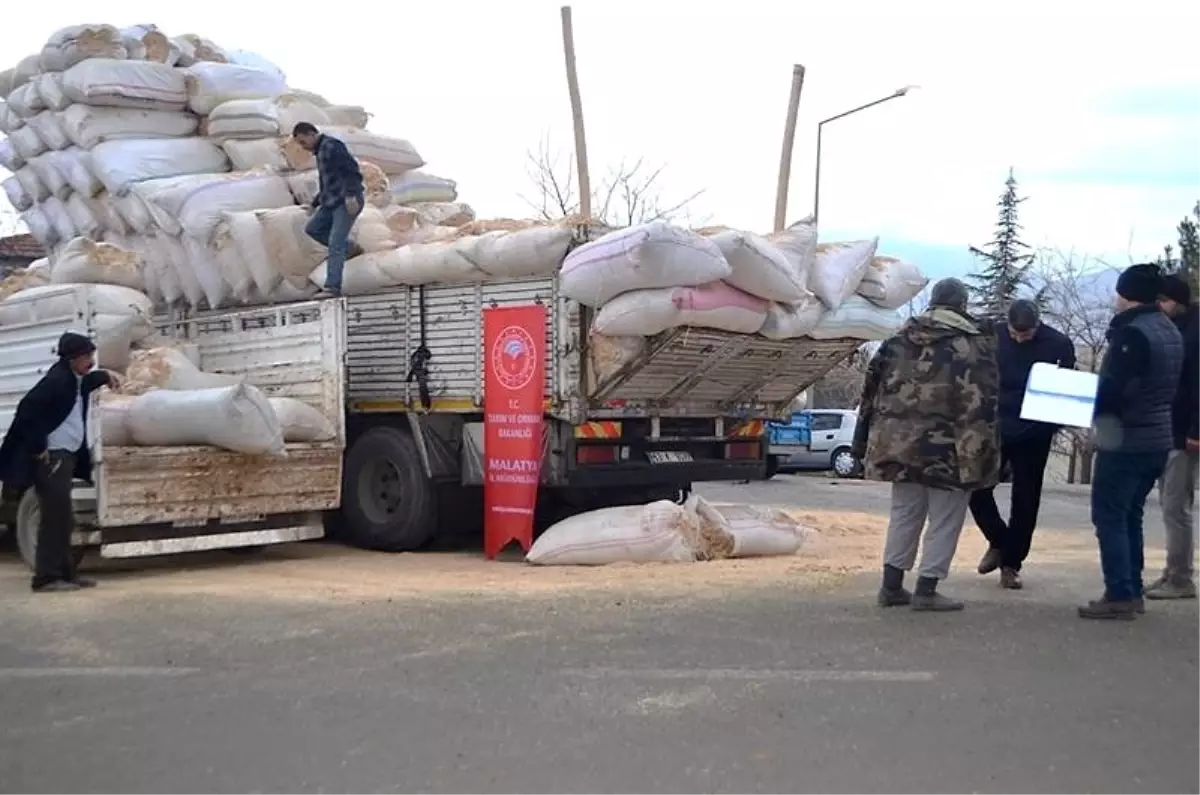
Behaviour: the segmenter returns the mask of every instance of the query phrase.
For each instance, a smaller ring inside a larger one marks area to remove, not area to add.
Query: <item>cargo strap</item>
[[[410,369],[406,378],[407,383],[417,382],[422,409],[429,410],[431,406],[431,397],[428,381],[429,374],[428,365],[433,355],[427,346],[426,305],[425,286],[418,287],[419,331],[420,340],[418,348],[412,352],[410,359]]]

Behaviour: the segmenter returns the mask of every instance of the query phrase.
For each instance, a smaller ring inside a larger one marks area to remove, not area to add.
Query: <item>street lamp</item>
[[[867,109],[896,98],[902,97],[919,86],[909,85],[898,89],[891,94],[885,97],[822,120],[818,124],[816,159],[814,195],[813,220],[815,225],[819,214],[821,139],[823,126],[828,123]]]

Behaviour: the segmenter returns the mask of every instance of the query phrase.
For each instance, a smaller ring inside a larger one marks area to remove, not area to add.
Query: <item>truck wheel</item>
[[[779,472],[781,460],[779,456],[768,456],[766,466],[765,479],[770,480]]]
[[[858,463],[851,453],[850,449],[846,447],[836,449],[831,457],[831,469],[838,478],[851,478],[856,475],[859,467]]]
[[[34,488],[29,488],[23,494],[18,505],[16,519],[16,540],[20,556],[30,570],[36,570],[37,537],[40,525],[40,504]],[[74,565],[78,567],[85,555],[86,550],[81,547],[72,547],[71,553]]]
[[[416,443],[408,432],[389,427],[377,427],[367,431],[354,442],[346,459],[343,475],[341,521],[338,528],[338,537],[354,546],[383,551],[412,551],[426,543],[433,534],[436,503],[434,486],[424,473]]]

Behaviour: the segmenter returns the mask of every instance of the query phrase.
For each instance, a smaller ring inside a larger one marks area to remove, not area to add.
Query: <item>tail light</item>
[[[578,464],[584,465],[607,464],[617,463],[619,456],[619,445],[578,445],[576,449],[576,460]]]

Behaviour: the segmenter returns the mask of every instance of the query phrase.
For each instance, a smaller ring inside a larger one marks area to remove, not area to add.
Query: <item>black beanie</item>
[[[1175,274],[1169,274],[1163,277],[1160,294],[1165,297],[1179,304],[1186,306],[1190,306],[1192,299],[1190,287],[1187,281]]]
[[[1163,281],[1161,271],[1157,265],[1151,264],[1138,264],[1130,267],[1121,273],[1117,281],[1116,292],[1124,298],[1130,301],[1143,304],[1151,304],[1156,302],[1161,292]]]
[[[72,359],[76,357],[94,352],[97,348],[87,336],[68,331],[61,336],[58,343],[58,356],[64,359]]]

